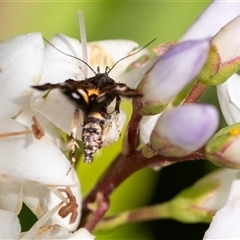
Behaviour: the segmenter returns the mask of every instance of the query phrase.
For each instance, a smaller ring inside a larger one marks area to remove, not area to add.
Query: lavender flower
[[[156,63],[148,73],[145,78],[141,81],[139,89],[144,93],[143,102],[143,106],[141,110],[143,113],[143,115],[151,115],[156,114],[162,111],[184,87],[194,79],[201,69],[207,58],[209,47],[209,41],[207,38],[206,40],[194,41],[188,41],[180,43],[175,46],[166,52],[163,56],[159,57],[159,59]]]
[[[165,156],[170,156],[179,157],[187,155],[203,146],[216,130],[218,125],[218,115],[217,111],[214,107],[206,105],[196,105],[192,104],[190,105],[180,106],[164,112],[160,117],[157,122],[152,132],[150,139],[150,143],[153,148],[159,153]]]

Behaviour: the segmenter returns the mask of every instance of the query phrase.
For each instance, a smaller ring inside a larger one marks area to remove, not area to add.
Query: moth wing
[[[121,83],[118,83],[113,86],[106,86],[103,88],[101,88],[102,94],[100,94],[96,100],[97,103],[101,103],[103,104],[110,100],[111,98],[112,100],[118,96],[127,97],[127,98],[138,97],[142,96],[143,95],[136,90],[130,88],[126,85]]]
[[[76,107],[80,109],[84,112],[86,112],[89,107],[89,97],[87,92],[86,89],[88,89],[88,84],[86,84],[86,81],[79,81],[79,82],[71,80],[66,80],[65,83],[64,87],[61,88],[61,90],[66,97],[75,104]]]

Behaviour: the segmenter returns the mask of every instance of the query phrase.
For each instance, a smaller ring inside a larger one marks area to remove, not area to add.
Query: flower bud
[[[185,156],[198,149],[206,143],[206,142],[214,133],[218,125],[218,115],[217,111],[214,106],[204,105],[190,104],[188,105],[180,106],[170,110],[166,111],[162,114],[154,128],[150,138],[150,142],[153,148],[161,154],[165,156],[173,156],[178,157]]]
[[[199,81],[206,85],[211,86],[220,84],[224,82],[234,73],[240,68],[240,41],[238,36],[239,32],[238,30],[240,22],[240,16],[238,16],[222,28],[215,36],[212,40],[211,45],[211,50],[206,63],[204,67],[199,76]]]
[[[209,40],[198,40],[194,41],[188,41],[180,43],[168,50],[165,54],[161,56],[157,62],[141,82],[139,86],[139,90],[144,94],[141,111],[143,115],[153,115],[159,113],[165,109],[165,108],[180,91],[190,82],[191,82],[201,69],[206,60],[209,48]]]
[[[194,184],[194,185],[182,191],[169,202],[169,207],[173,213],[173,218],[179,221],[191,223],[198,222],[209,222],[212,218],[213,214],[222,207],[225,203],[228,195],[232,180],[233,180],[237,172],[236,170],[225,169],[221,169],[213,172],[205,176]],[[220,239],[219,237],[215,239]]]
[[[213,137],[208,143],[205,150],[206,150],[206,155],[209,160],[215,164],[220,166],[229,168],[240,169],[240,161],[239,157],[240,153],[240,124],[238,123],[233,125],[232,125],[222,129],[217,133],[216,133]]]

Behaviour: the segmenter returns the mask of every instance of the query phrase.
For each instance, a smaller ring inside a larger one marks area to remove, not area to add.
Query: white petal
[[[126,119],[126,113],[121,110],[120,109],[120,114],[117,116],[116,117],[114,113],[113,115],[114,115],[112,119],[110,121],[109,125],[110,125],[109,129],[106,133],[106,137],[104,141],[103,146],[107,146],[117,141],[119,137],[119,131],[121,132],[122,129],[125,123]]]
[[[236,174],[239,170],[227,169],[220,169],[213,172],[202,179],[198,181],[199,184],[208,183],[215,181],[219,183],[219,187],[218,187],[213,191],[209,197],[205,199],[203,203],[201,203],[201,208],[206,209],[210,211],[216,211],[223,207],[226,202],[228,194],[229,194],[231,184]]]
[[[71,123],[76,106],[64,96],[59,90],[52,90],[45,100],[42,98],[43,92],[35,90],[31,98],[31,106],[35,111],[39,112],[44,116],[51,122],[68,134],[70,134],[71,130]],[[63,82],[68,79],[79,80],[85,79],[80,70],[81,65],[82,63],[78,60],[65,55],[54,48],[51,45],[47,44],[44,59],[44,63],[42,77],[40,84],[49,83],[58,83]],[[70,38],[61,34],[57,34],[51,39],[51,43],[57,48],[62,51],[73,56],[77,57],[81,59],[82,55],[82,50],[81,45],[78,40]],[[78,135],[78,138],[81,138],[81,135]]]
[[[222,64],[230,61],[239,57],[240,55],[240,47],[239,34],[240,16],[236,17],[238,18],[235,18],[220,30],[217,34],[212,40],[213,44],[217,47],[217,50],[220,56]]]
[[[101,72],[104,72],[107,66],[111,68],[113,65],[115,63],[122,58],[128,56],[129,54],[134,52],[133,49],[138,47],[138,44],[136,42],[128,40],[104,40],[106,41],[102,41],[92,42],[88,43],[89,61],[89,63],[95,70],[97,66],[101,66],[100,67]],[[127,58],[117,64],[110,73],[110,77],[114,79],[117,82],[119,82],[118,77],[122,75],[128,66],[134,61],[135,61],[143,55],[147,53],[147,52],[146,48],[137,54]]]
[[[79,186],[75,186],[77,187],[71,187],[71,190],[76,199],[78,206],[77,210],[78,214],[76,221],[74,223],[70,224],[69,223],[71,215],[69,214],[67,217],[63,218],[59,216],[58,212],[55,213],[52,217],[46,224],[47,225],[52,225],[56,224],[60,225],[69,231],[71,231],[71,232],[76,230],[79,224],[81,217],[82,201],[81,190]],[[46,206],[45,206],[47,211],[49,211],[50,210],[60,202],[58,197],[56,197],[56,195],[51,192],[48,198],[45,199],[47,199]]]
[[[217,86],[217,93],[220,106],[224,117],[228,125],[230,125],[240,121],[240,95],[238,89],[240,89],[240,77],[238,74],[234,74],[224,83],[220,85]]]
[[[55,206],[61,202],[61,199],[55,195],[52,191],[43,186],[37,186],[33,184],[27,183],[29,184],[24,184],[24,202],[35,215],[39,218],[45,213],[49,211],[55,207]],[[78,205],[77,212],[78,210],[78,216],[75,222],[71,224],[69,224],[70,217],[70,213],[67,217],[63,218],[59,216],[57,211],[45,224],[47,226],[57,224],[63,227],[69,231],[74,231],[78,227],[81,216],[82,199],[81,195],[80,186],[75,186],[77,187],[71,187],[71,190],[75,197]],[[75,177],[77,178],[76,174]]]
[[[60,202],[59,204],[54,207],[54,208],[47,212],[36,222],[34,224],[28,232],[22,233],[20,240],[21,239],[32,239],[32,238],[39,230],[51,217],[55,212],[57,212],[62,205],[64,203]]]
[[[66,147],[64,142],[56,126],[41,114],[40,113],[35,111],[30,107],[30,103],[28,102],[24,107],[20,113],[16,116],[15,120],[31,128],[32,122],[33,124],[32,117],[35,116],[37,120],[40,125],[44,130],[44,133],[58,148],[63,149]]]
[[[56,34],[50,41],[53,46],[47,44],[44,57],[44,62],[42,78],[39,84],[50,83],[56,83],[63,82],[70,78],[76,80],[80,80],[85,79],[81,72],[80,68],[83,63],[75,58],[68,56],[62,53],[63,52],[72,56],[82,59],[82,48],[80,42],[77,40],[61,34]],[[62,52],[59,52],[58,49]]]
[[[150,139],[150,136],[158,120],[162,113],[159,114],[151,116],[143,116],[143,117],[140,123],[140,140],[142,144],[146,144],[149,143]]]
[[[95,239],[95,236],[91,235],[88,231],[88,230],[84,228],[80,228],[78,231],[74,232],[72,236],[69,238],[67,239],[78,239],[87,240],[91,240]]]
[[[70,166],[69,162],[62,152],[47,138],[44,136],[39,140],[35,139],[31,134],[26,134],[15,137],[1,138],[0,141],[0,166],[1,180],[17,180],[21,182],[28,181],[33,181],[41,184],[63,186],[76,184],[77,182],[73,175],[72,170],[67,176],[66,174]],[[0,126],[0,133],[18,132],[30,129],[13,120],[5,120]]]
[[[26,205],[33,213],[37,218],[40,218],[46,211],[45,204],[46,206],[46,199],[48,199],[50,192],[51,191],[44,186],[37,186],[36,184],[30,183],[21,184],[23,185],[23,194],[24,192],[23,200]]]
[[[239,229],[240,221],[240,201],[239,197],[240,193],[240,173],[238,173],[235,180],[233,181],[228,199],[224,207],[217,212],[213,219],[209,228],[205,234],[204,239],[239,239],[240,237],[240,227]]]
[[[153,57],[155,58],[152,58],[145,64],[139,68],[133,70],[125,73],[118,78],[119,82],[125,83],[128,87],[135,89],[138,85],[139,83],[151,68],[155,65],[158,60],[158,57]]]
[[[10,211],[15,213],[18,214],[19,214],[22,208],[23,196],[22,186],[21,184],[13,183],[6,183],[0,182],[0,205],[2,210]]]
[[[0,239],[19,239],[21,230],[21,227],[17,215],[12,212],[8,211],[5,211],[0,209]]]
[[[43,59],[44,50],[44,46],[41,34],[39,33],[32,33],[30,34],[24,35],[16,37],[0,43],[0,86],[1,92],[0,97],[1,107],[0,116],[0,120],[12,117],[18,114],[24,105],[28,100],[33,90],[29,87],[32,85],[38,84],[41,76],[41,71]]]
[[[221,153],[220,151],[221,158],[223,158],[222,162],[223,161],[222,166],[225,166],[231,168],[239,168],[240,164],[239,153],[240,155],[240,135],[236,135],[234,139],[235,140],[231,139],[228,144],[227,141],[224,148],[223,146]],[[220,163],[221,165],[221,161],[220,159]]]
[[[209,6],[201,15],[196,21],[187,31],[182,37],[181,40],[182,41],[193,39],[209,38],[214,36],[221,28],[234,18],[238,16],[240,12],[240,2],[238,1],[218,1],[214,0]]]
[[[68,239],[68,238],[71,234],[64,228],[58,225],[50,225],[52,226],[47,226],[40,228],[36,234],[31,238],[36,240],[41,239],[45,239],[43,240],[50,239]]]
[[[73,103],[73,102],[69,100],[57,89],[56,90],[52,90],[44,100],[42,97],[43,93],[40,94],[42,95],[35,96],[34,97],[35,93],[33,94],[34,98],[30,99],[32,100],[31,106],[35,111],[40,113],[51,122],[57,126],[59,128],[69,135],[70,135],[71,131],[71,125],[76,107]],[[80,121],[78,127],[77,138],[81,140],[81,129],[82,129],[81,125],[83,120],[82,116],[83,116],[81,111],[80,114]]]

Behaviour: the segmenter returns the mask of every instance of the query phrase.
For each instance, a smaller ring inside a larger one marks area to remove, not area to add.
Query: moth
[[[113,79],[109,77],[109,74],[114,67],[122,60],[137,53],[147,46],[144,47],[133,53],[119,60],[110,68],[106,66],[105,72],[100,73],[100,68],[98,67],[96,73],[89,64],[82,60],[78,59],[89,67],[94,74],[94,77],[86,78],[80,81],[69,79],[61,83],[54,84],[48,83],[41,85],[31,86],[39,91],[43,91],[57,89],[63,93],[75,105],[77,110],[81,110],[83,114],[82,139],[84,158],[84,163],[92,163],[95,153],[102,148],[104,142],[109,129],[111,126],[111,121],[115,114],[117,120],[120,112],[119,108],[122,97],[134,98],[143,96],[137,90],[129,88],[126,84],[117,82]],[[76,130],[73,126],[70,138],[71,140],[72,161],[74,164],[75,160],[74,155],[76,143]],[[113,101],[115,101],[114,110],[109,113],[108,108]],[[75,57],[67,54],[56,48],[59,51],[71,57]],[[49,41],[48,43],[54,47]]]

